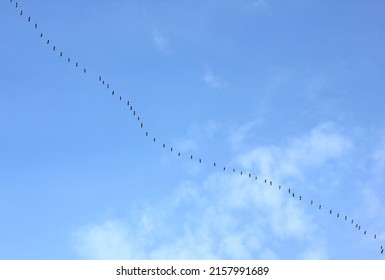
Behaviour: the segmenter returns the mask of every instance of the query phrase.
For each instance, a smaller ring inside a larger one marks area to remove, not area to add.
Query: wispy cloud
[[[279,179],[283,179],[289,177],[301,177],[308,167],[313,167],[324,163],[331,159],[338,158],[351,149],[353,145],[351,140],[346,136],[339,132],[333,123],[324,123],[315,127],[306,135],[291,139],[284,148],[276,146],[262,146],[256,147],[238,158],[239,162],[246,168],[253,170],[257,170],[259,174],[261,174]]]
[[[165,54],[169,53],[170,49],[169,48],[169,41],[164,34],[160,32],[157,30],[156,29],[153,33],[153,41],[155,45],[158,50],[159,51]]]
[[[77,243],[76,250],[81,257],[89,259],[235,259],[271,258],[280,257],[280,248],[274,248],[271,238],[279,238],[273,243],[278,244],[283,240],[295,238],[308,242],[309,236],[314,236],[315,229],[305,212],[292,202],[285,201],[282,196],[273,193],[267,189],[262,190],[245,178],[230,175],[224,176],[213,173],[203,184],[203,188],[188,182],[182,184],[176,193],[163,202],[154,206],[141,209],[141,215],[146,216],[146,227],[142,224],[143,217],[136,217],[137,223],[109,221],[84,227],[76,233]]]
[[[252,121],[248,122],[235,128],[230,135],[228,140],[232,149],[239,152],[244,147],[246,143],[246,139],[248,135],[252,134],[251,131],[255,128],[258,123],[255,119]]]
[[[251,5],[251,6],[255,8],[259,8],[267,5],[266,1],[264,0],[256,0],[252,2]]]
[[[122,259],[141,258],[141,252],[138,247],[139,242],[133,242],[134,238],[137,240],[137,236],[133,236],[125,225],[120,222],[113,220],[108,220],[100,224],[87,225],[75,233],[75,248],[78,254],[87,259]]]
[[[229,86],[228,82],[220,78],[213,74],[214,73],[210,70],[206,70],[204,75],[203,78],[203,79],[206,83],[209,86],[216,89],[224,89],[228,87]]]

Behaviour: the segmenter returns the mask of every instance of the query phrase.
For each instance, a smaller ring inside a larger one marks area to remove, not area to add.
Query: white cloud
[[[109,221],[83,227],[76,234],[77,245],[76,249],[79,255],[85,258],[160,259],[266,259],[284,258],[285,252],[289,249],[293,258],[318,259],[329,258],[323,237],[313,216],[306,211],[302,203],[297,199],[288,199],[287,192],[279,191],[260,180],[256,181],[248,177],[219,171],[210,175],[200,183],[195,182],[182,182],[173,194],[162,200],[135,211],[139,216],[129,218],[125,221]],[[348,151],[352,144],[350,140],[338,131],[334,125],[329,123],[319,125],[303,136],[293,139],[284,147],[255,147],[237,158],[240,166],[266,174],[273,173],[276,179],[305,173],[306,167],[315,167],[341,156]],[[294,239],[295,243],[288,247]]]
[[[315,244],[314,244],[301,253],[300,258],[299,256],[300,259],[309,260],[314,260],[327,259],[328,257],[327,253],[325,249],[326,248],[325,244],[321,244],[321,247],[319,243]]]
[[[275,180],[281,180],[288,177],[301,177],[307,168],[323,164],[328,161],[340,157],[351,149],[353,145],[351,140],[338,131],[335,125],[331,123],[323,123],[312,129],[307,135],[293,139],[283,148],[275,146],[268,146],[256,147],[250,151],[238,157],[238,162],[245,168],[258,171],[257,173]],[[240,135],[243,135],[241,130]],[[238,145],[242,145],[240,142]]]
[[[75,233],[76,245],[75,243],[76,250],[80,256],[86,259],[124,259],[141,258],[141,256],[137,240],[131,236],[126,227],[121,222],[109,220],[102,223],[103,224],[87,225]]]
[[[218,89],[224,89],[228,87],[229,86],[228,82],[214,75],[212,71],[210,70],[206,70],[205,75],[204,73],[203,79],[206,83],[208,85],[213,88]]]
[[[262,189],[250,180],[238,176],[218,174],[213,174],[204,183],[204,187],[199,190],[197,185],[183,183],[176,193],[163,202],[140,210],[141,216],[134,219],[141,222],[107,221],[103,223],[85,226],[76,233],[77,245],[76,250],[81,257],[89,259],[136,259],[140,258],[149,259],[237,259],[274,258],[279,257],[279,248],[272,248],[271,243],[283,242],[289,238],[294,238],[306,241],[308,236],[314,236],[316,227],[309,225],[309,219],[299,206],[284,200],[280,194],[268,189]]]

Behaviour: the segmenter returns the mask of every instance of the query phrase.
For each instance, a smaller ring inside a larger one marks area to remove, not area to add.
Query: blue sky
[[[0,93],[0,259],[385,259],[379,252],[385,244],[385,97],[385,68],[385,3],[381,1],[278,1],[271,0],[181,1],[19,1],[18,6],[5,0],[0,5],[1,34],[0,55],[1,74]]]

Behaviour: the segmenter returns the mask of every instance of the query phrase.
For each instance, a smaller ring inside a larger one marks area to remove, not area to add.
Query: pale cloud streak
[[[169,42],[165,35],[157,30],[153,32],[153,41],[155,45],[158,50],[159,51],[165,54],[169,53],[170,49],[169,48]]]
[[[215,89],[221,90],[226,88],[230,86],[229,85],[228,82],[222,79],[215,75],[214,74],[211,70],[206,70],[203,77],[203,81],[209,86]]]
[[[252,7],[257,8],[263,7],[267,5],[267,3],[263,0],[256,0],[252,2],[251,5]]]

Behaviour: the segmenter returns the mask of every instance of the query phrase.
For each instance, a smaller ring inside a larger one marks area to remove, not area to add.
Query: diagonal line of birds
[[[102,75],[98,75],[97,79],[100,85],[114,97],[126,105],[128,109],[132,114],[132,116],[139,125],[145,132],[145,137],[150,138],[153,143],[161,143],[161,147],[164,149],[168,149],[179,158],[185,157],[187,159],[195,161],[200,164],[204,164],[202,157],[196,157],[191,154],[185,155],[177,151],[172,147],[163,143],[148,131],[144,129],[145,126],[140,117],[134,108],[132,103],[128,100],[120,95],[111,87],[110,83],[105,80]],[[66,57],[63,51],[58,48],[49,38],[46,38],[45,34],[39,31],[40,29],[38,23],[32,21],[31,16],[26,16],[24,11],[20,7],[18,2],[11,0],[10,1],[19,12],[18,12],[21,17],[26,17],[29,24],[32,24],[33,28],[38,31],[38,35],[46,45],[52,46],[51,50],[59,55],[60,58],[65,58],[64,61],[73,64],[75,68],[79,69],[82,74],[84,75],[88,74],[86,66],[81,66],[79,62],[70,57]],[[247,176],[250,180],[257,181],[258,177],[250,172],[238,171],[234,168],[229,168],[225,166],[221,165],[214,161],[210,165],[215,168],[221,168],[223,172],[230,172],[234,174],[238,174],[240,176]],[[361,231],[361,225],[356,222],[351,218],[346,215],[342,215],[337,211],[329,210],[329,215],[334,215],[335,212],[335,218],[348,222],[356,228],[356,230]],[[305,201],[302,195],[296,194],[291,188],[287,188],[287,192],[291,198],[304,202]],[[322,210],[323,208],[321,204],[316,204],[314,200],[307,200],[311,205],[315,205],[318,210]],[[265,178],[263,183],[267,186],[274,187],[273,182]],[[372,236],[373,239],[377,239],[377,234],[373,234],[369,235],[367,231],[362,229],[363,235],[367,236]],[[282,191],[286,187],[279,185],[275,185],[276,190]],[[384,254],[384,247],[382,244],[379,249],[380,254]]]

